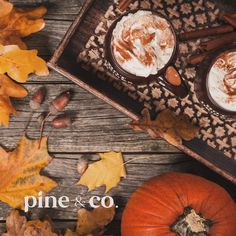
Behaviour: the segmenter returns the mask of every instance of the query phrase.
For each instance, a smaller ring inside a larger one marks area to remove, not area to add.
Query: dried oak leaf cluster
[[[6,224],[7,232],[2,235],[5,236],[57,236],[57,234],[53,232],[53,228],[50,222],[46,220],[45,221],[35,220],[31,221],[27,221],[26,217],[25,216],[21,216],[18,211],[15,210],[14,209],[6,219]]]
[[[136,121],[131,121],[131,126],[135,131],[139,131],[143,130],[147,132],[154,139],[161,137],[163,138],[173,145],[178,146],[182,144],[182,140],[190,141],[198,134],[199,128],[192,124],[189,119],[187,115],[176,115],[168,109],[161,111],[157,116],[155,120],[151,120],[150,111],[146,108],[142,111],[143,119]]]
[[[45,76],[49,74],[47,66],[44,60],[43,60],[37,56],[37,50],[26,50],[27,48],[25,44],[20,38],[28,36],[32,33],[38,32],[46,25],[42,17],[46,12],[46,8],[42,7],[24,10],[19,8],[15,8],[12,4],[5,0],[0,0],[0,28],[1,32],[0,37],[0,125],[8,126],[9,120],[9,116],[12,114],[16,114],[16,112],[10,101],[10,97],[21,98],[27,96],[27,91],[21,86],[10,80],[12,79],[21,83],[26,82],[29,74],[34,73],[40,76]],[[8,91],[6,91],[6,83],[8,86]]]
[[[69,229],[67,229],[65,236],[89,236],[87,235],[94,236],[103,236],[104,234],[106,224],[107,225],[113,220],[115,213],[115,208],[114,204],[113,206],[109,208],[105,208],[100,205],[99,207],[89,211],[83,208],[78,210],[78,219],[76,227],[76,231],[74,232]]]
[[[65,236],[104,236],[105,226],[107,225],[113,220],[115,213],[115,205],[109,208],[105,208],[100,205],[95,209],[91,210],[81,209],[78,210],[78,219],[75,231],[68,229],[65,231]],[[56,236],[60,235],[54,231],[54,228],[50,219],[45,220],[41,221],[42,220],[37,220],[27,221],[26,216],[21,216],[17,210],[13,210],[6,219],[6,233],[3,234],[3,236]]]

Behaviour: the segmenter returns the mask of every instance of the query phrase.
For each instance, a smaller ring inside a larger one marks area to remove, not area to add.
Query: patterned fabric
[[[105,36],[108,29],[111,24],[121,13],[117,8],[118,1],[114,0],[97,26],[94,33],[90,38],[85,46],[83,51],[78,55],[78,60],[82,67],[94,71],[100,79],[105,80],[109,83],[111,83],[114,88],[126,93],[136,101],[143,102],[144,106],[157,112],[162,109],[169,108],[177,114],[184,113],[188,115],[192,121],[199,125],[201,128],[199,137],[206,142],[212,147],[221,151],[228,157],[236,159],[236,121],[226,121],[207,112],[198,101],[194,92],[193,82],[196,76],[196,67],[187,65],[187,57],[198,52],[201,40],[190,41],[178,44],[180,53],[175,66],[178,68],[180,73],[186,80],[191,88],[189,97],[182,99],[177,98],[172,94],[154,82],[148,85],[142,86],[136,86],[117,79],[109,72],[104,56],[103,45]],[[130,9],[135,9],[139,7],[155,9],[169,18],[175,28],[177,33],[184,31],[192,30],[196,28],[205,28],[209,26],[218,25],[217,18],[219,10],[213,2],[202,0],[145,0],[141,1],[137,1],[130,5]]]

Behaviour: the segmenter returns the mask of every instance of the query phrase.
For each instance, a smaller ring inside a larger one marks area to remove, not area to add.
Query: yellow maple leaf
[[[34,73],[37,75],[41,76],[45,76],[49,74],[49,72],[45,61],[39,57],[37,55],[37,50],[21,50],[18,46],[14,45],[4,46],[0,45],[0,74],[4,74],[7,73],[10,77],[18,82],[26,82],[29,74]]]
[[[24,205],[24,197],[29,196],[37,196],[40,191],[44,193],[48,192],[53,188],[57,186],[56,182],[44,176],[40,176],[40,171],[43,167],[47,166],[51,159],[48,153],[47,148],[47,137],[43,137],[40,148],[38,148],[39,144],[39,140],[31,140],[25,137],[21,137],[18,147],[12,152],[7,152],[2,148],[0,148],[0,174],[1,178],[0,185],[0,200],[10,205],[11,207],[23,209]]]
[[[100,205],[99,207],[94,209],[91,211],[89,211],[83,208],[78,210],[78,219],[76,228],[76,232],[72,232],[71,230],[67,229],[65,236],[77,236],[98,235],[103,235],[104,231],[104,227],[110,223],[113,219],[115,214],[115,208],[114,204],[113,206],[109,208],[105,208]]]
[[[28,221],[27,223],[27,220],[25,216],[21,216],[17,210],[13,210],[10,214],[6,219],[6,224],[7,232],[2,235],[5,236],[33,236],[31,235],[38,236],[57,236],[57,234],[53,232],[53,228],[50,222],[48,221],[42,221],[38,220]]]
[[[117,152],[109,152],[107,153],[99,154],[101,160],[98,161],[89,165],[89,166],[78,182],[78,184],[84,185],[88,187],[89,191],[97,187],[99,187],[103,185],[106,185],[106,192],[107,192],[112,188],[116,186],[120,181],[121,176],[122,177],[126,177],[126,172],[124,166],[122,154]]]
[[[10,78],[5,75],[0,75],[0,125],[3,125],[7,127],[9,122],[9,118],[10,114],[16,114],[16,112],[10,101],[9,97],[20,98],[26,97],[28,93],[26,89],[12,81]]]

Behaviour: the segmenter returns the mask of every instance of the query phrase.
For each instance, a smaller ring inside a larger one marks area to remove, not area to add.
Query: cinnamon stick
[[[218,38],[204,42],[201,43],[201,46],[205,52],[203,52],[199,54],[191,56],[189,58],[188,62],[193,65],[195,65],[203,61],[207,55],[208,55],[213,51],[225,45],[232,44],[230,43],[236,42],[236,32],[234,32],[232,33],[226,34]]]
[[[234,17],[230,15],[223,15],[221,18],[222,20],[228,23],[235,28],[236,28],[236,17]]]
[[[236,18],[236,12],[227,13],[222,11],[222,13],[221,11],[218,17],[218,18],[222,20],[222,19],[224,16],[228,16],[234,18]]]
[[[207,51],[196,55],[190,56],[188,62],[193,65],[195,65],[203,61],[206,57],[207,56],[210,54],[210,51]]]
[[[183,41],[199,38],[205,37],[218,35],[221,34],[228,33],[234,31],[234,27],[230,25],[223,25],[225,26],[220,26],[203,29],[186,32],[180,34],[179,37],[180,40]]]
[[[125,11],[128,7],[134,0],[120,0],[118,7],[118,8],[121,12]]]
[[[231,32],[233,33],[226,34],[215,39],[204,42],[201,43],[202,48],[206,51],[210,51],[223,46],[227,44],[228,44],[232,43],[236,41],[236,32]]]

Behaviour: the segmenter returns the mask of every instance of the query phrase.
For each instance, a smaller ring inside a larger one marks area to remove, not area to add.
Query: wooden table
[[[110,192],[119,206],[115,219],[108,229],[109,233],[115,235],[119,235],[119,227],[122,211],[131,193],[146,180],[152,177],[169,171],[188,172],[197,174],[203,176],[220,184],[226,188],[236,200],[236,187],[196,161],[182,153],[172,146],[162,140],[152,140],[144,133],[136,133],[132,131],[128,125],[130,121],[127,117],[107,104],[73,84],[52,70],[47,78],[42,77],[32,76],[25,86],[31,94],[42,85],[46,86],[48,93],[48,97],[47,101],[51,101],[60,92],[70,88],[74,89],[74,96],[67,109],[75,115],[75,122],[71,128],[60,130],[51,129],[47,124],[45,134],[49,135],[49,151],[54,158],[48,167],[44,169],[42,173],[58,182],[60,186],[54,189],[50,194],[59,197],[64,195],[68,196],[72,199],[79,195],[83,196],[84,200],[88,200],[90,195],[103,195],[104,188],[102,187],[87,194],[86,188],[75,186],[79,178],[77,171],[77,160],[84,154],[93,156],[96,159],[98,152],[105,152],[113,150],[123,152],[125,161],[138,157],[148,159],[140,159],[127,164],[127,178],[122,180],[119,185]],[[21,5],[30,6],[42,3],[48,7],[48,13],[45,18],[46,20],[46,26],[44,30],[27,38],[26,41],[30,48],[35,48],[39,50],[41,56],[48,60],[78,12],[82,4],[86,0],[69,0],[65,1],[51,0],[23,0],[25,1],[15,0],[11,2]],[[9,128],[0,128],[0,144],[9,149],[16,147],[19,138],[22,134],[25,125],[29,115],[29,97],[23,100],[13,102],[19,112],[19,116],[11,119]],[[56,229],[60,230],[68,227],[73,228],[76,222],[77,210],[72,203],[69,209],[36,209],[32,210],[31,218],[42,218],[47,215],[51,217],[55,223]],[[48,102],[46,102],[40,111],[35,114],[28,130],[28,136],[32,138],[39,138],[39,125],[37,122],[37,118],[42,111],[48,107]],[[5,203],[0,203],[0,235],[5,231],[5,217],[11,209]]]

